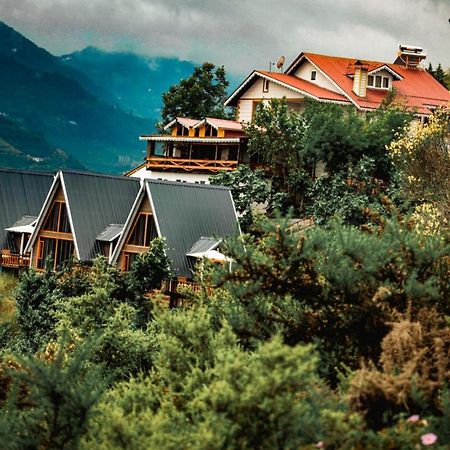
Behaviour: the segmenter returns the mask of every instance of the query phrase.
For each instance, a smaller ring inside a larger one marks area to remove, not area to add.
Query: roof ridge
[[[123,180],[128,180],[139,181],[139,179],[138,178],[121,175],[116,175],[101,173],[91,172],[72,170],[68,169],[70,170],[62,170],[58,171],[64,174],[70,174],[88,176],[103,178],[107,178]]]
[[[211,189],[222,190],[228,190],[231,188],[224,186],[220,185],[208,184],[204,184],[188,182],[183,182],[171,180],[161,180],[157,179],[145,178],[144,182],[151,184],[161,184],[170,185],[185,186],[193,188]]]
[[[392,64],[394,63],[389,63],[382,61],[366,59],[356,57],[342,56],[327,55],[318,53],[308,52],[304,52],[304,55],[309,56],[307,55],[323,57],[334,59],[348,60],[352,60],[364,62],[369,63],[373,63],[387,65]]]
[[[13,173],[32,175],[49,176],[53,177],[56,173],[56,171],[52,173],[50,172],[43,172],[26,170],[14,169],[4,168],[0,168],[1,173],[2,172]]]

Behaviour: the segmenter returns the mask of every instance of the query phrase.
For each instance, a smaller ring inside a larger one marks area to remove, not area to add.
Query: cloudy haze
[[[96,46],[108,50],[127,50],[150,56],[174,57],[199,63],[208,60],[216,64],[225,65],[226,69],[236,75],[244,75],[254,68],[266,68],[282,54],[289,64],[300,51],[305,51],[393,62],[399,42],[422,46],[427,50],[428,60],[435,64],[441,62],[444,67],[450,67],[450,0],[281,0],[34,0],[0,0],[0,18],[39,45],[56,54],[66,53],[89,46]]]

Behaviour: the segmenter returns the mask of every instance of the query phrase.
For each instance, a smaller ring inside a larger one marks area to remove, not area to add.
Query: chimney
[[[353,88],[353,92],[359,97],[365,98],[366,94],[368,77],[368,67],[361,62],[362,61],[357,60],[354,65],[355,69],[354,73]]]

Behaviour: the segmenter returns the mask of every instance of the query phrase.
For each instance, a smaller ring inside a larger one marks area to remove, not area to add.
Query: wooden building
[[[18,270],[28,267],[30,263],[30,254],[24,250],[33,231],[38,216],[53,181],[53,175],[49,174],[5,169],[0,169],[0,269],[9,269]]]
[[[234,171],[240,163],[248,163],[250,159],[246,151],[246,138],[242,125],[238,122],[230,120],[207,118],[196,120],[188,118],[176,118],[164,127],[168,134],[162,135],[140,135],[140,140],[147,142],[147,155],[145,163],[131,171],[126,175],[135,177],[184,181],[207,184],[209,176],[220,171]]]
[[[215,250],[222,239],[240,232],[231,192],[226,187],[133,178],[67,171],[60,171],[55,177],[42,205],[26,249],[29,255],[28,264],[35,269],[42,272],[50,260],[54,271],[73,260],[87,263],[100,254],[123,270],[127,272],[138,255],[148,250],[152,239],[156,237],[164,238],[172,276],[164,285],[166,290],[174,294],[179,283],[187,283],[191,281],[196,260],[209,254],[199,252],[200,243],[208,243],[208,250]],[[212,256],[217,257],[217,252]]]

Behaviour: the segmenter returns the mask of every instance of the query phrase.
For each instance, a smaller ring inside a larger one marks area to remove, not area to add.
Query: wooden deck
[[[10,268],[26,268],[30,266],[30,255],[21,256],[18,254],[12,254],[8,251],[2,250],[0,256],[0,266]]]
[[[233,171],[237,169],[238,161],[217,160],[195,159],[167,158],[161,157],[147,157],[147,170],[175,171],[178,172],[182,171],[187,172],[200,172],[215,173],[221,171]]]

